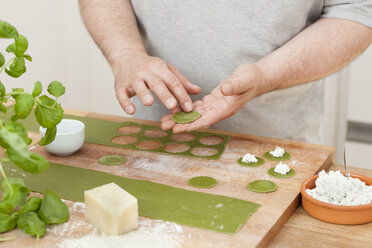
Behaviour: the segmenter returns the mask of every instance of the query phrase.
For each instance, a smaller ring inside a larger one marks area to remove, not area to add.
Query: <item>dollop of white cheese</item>
[[[274,172],[284,175],[285,175],[290,171],[290,167],[286,164],[284,164],[281,162],[274,168]]]
[[[258,159],[252,154],[248,153],[244,155],[242,159],[242,162],[247,163],[254,163],[258,162]]]
[[[347,178],[338,171],[330,171],[327,174],[324,170],[319,173],[319,177],[317,179],[315,183],[316,187],[312,189],[307,189],[306,191],[309,195],[318,200],[328,203],[338,205],[350,206],[363,205],[372,203],[372,185],[369,186],[359,179],[351,177]]]
[[[275,150],[268,152],[274,157],[283,157],[283,156],[285,152],[285,151],[284,149],[280,147],[276,147]]]

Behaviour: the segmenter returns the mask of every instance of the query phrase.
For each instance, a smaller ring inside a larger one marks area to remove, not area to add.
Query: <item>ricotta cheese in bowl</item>
[[[342,174],[338,171],[331,171],[327,174],[324,170],[319,173],[319,177],[316,179],[315,183],[316,187],[312,189],[306,189],[306,193],[318,200],[328,203],[337,205],[350,206],[364,205],[372,203],[372,185],[370,186],[366,185],[366,183],[357,178],[347,178]]]
[[[327,173],[324,170],[317,175],[312,176],[304,181],[301,186],[302,204],[305,211],[312,216],[323,221],[339,224],[362,224],[372,222],[372,178],[356,173],[350,173],[350,179],[346,178],[343,173],[336,171],[331,171]]]

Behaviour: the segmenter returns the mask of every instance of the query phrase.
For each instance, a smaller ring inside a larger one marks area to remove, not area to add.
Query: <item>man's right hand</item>
[[[138,52],[125,57],[123,61],[113,66],[113,70],[115,78],[115,84],[116,96],[120,104],[126,113],[130,115],[135,113],[135,106],[129,99],[135,95],[138,96],[140,100],[144,105],[149,106],[153,104],[154,99],[148,89],[150,89],[160,100],[167,109],[172,110],[176,108],[178,103],[183,110],[187,112],[192,111],[193,105],[189,95],[200,94],[201,88],[193,84],[173,66],[156,57],[152,57],[146,54]]]

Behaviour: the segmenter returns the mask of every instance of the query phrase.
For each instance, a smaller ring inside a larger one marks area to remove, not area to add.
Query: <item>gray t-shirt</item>
[[[202,88],[202,94],[192,97],[196,101],[211,92],[221,81],[231,75],[235,68],[244,63],[253,63],[280,47],[309,25],[322,17],[341,18],[356,21],[372,28],[372,0],[366,0],[277,0],[273,1],[261,0],[156,0],[131,0],[136,15],[141,34],[147,50],[151,55],[159,57],[172,64],[193,82]],[[248,102],[245,107],[232,117],[214,125],[213,128],[264,136],[275,137],[317,143],[321,142],[322,121],[324,114],[324,85],[318,81],[282,90],[274,91],[255,98]],[[169,111],[157,101],[150,107],[145,107],[135,98],[136,111],[135,118],[158,120]]]

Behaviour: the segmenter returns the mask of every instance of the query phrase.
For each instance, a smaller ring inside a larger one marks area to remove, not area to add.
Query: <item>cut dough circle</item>
[[[112,166],[120,165],[125,163],[127,160],[127,158],[123,156],[119,155],[107,155],[109,156],[104,156],[98,159],[98,162],[103,165]]]
[[[291,169],[290,170],[287,174],[284,175],[276,172],[274,171],[275,167],[271,168],[266,172],[269,174],[269,175],[275,178],[290,178],[294,176],[295,176],[296,173],[295,170]]]
[[[242,157],[237,160],[238,163],[243,166],[248,167],[257,167],[263,164],[264,164],[264,159],[261,158],[256,156],[256,158],[258,161],[254,163],[247,163],[242,161]]]
[[[187,123],[192,122],[199,118],[200,117],[200,113],[196,111],[191,111],[193,112],[179,112],[175,113],[172,117],[172,120],[176,123]]]
[[[217,185],[217,180],[211,177],[205,176],[199,176],[191,178],[188,182],[189,185],[196,188],[203,188],[201,189],[211,188]]]
[[[257,180],[250,182],[247,186],[248,189],[254,192],[259,193],[266,193],[273,192],[277,190],[277,184],[271,181],[267,180]]]
[[[270,151],[269,151],[265,153],[264,156],[266,158],[273,161],[282,161],[290,159],[291,155],[287,152],[284,153],[282,157],[275,157],[270,154]]]

